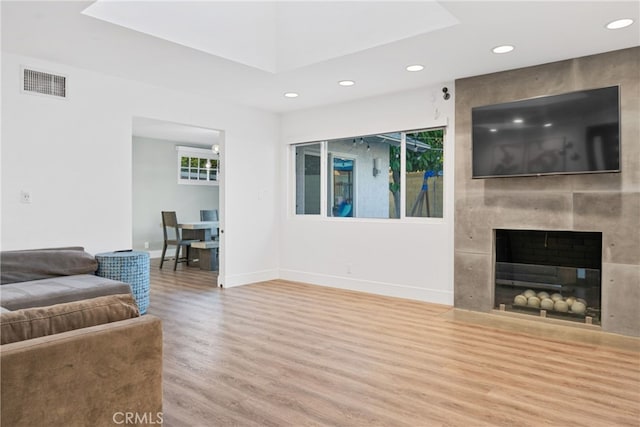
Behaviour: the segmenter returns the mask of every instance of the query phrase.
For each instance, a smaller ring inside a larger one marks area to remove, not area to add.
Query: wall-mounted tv
[[[618,86],[587,90],[472,108],[472,177],[477,178],[613,172],[620,172],[620,115]]]

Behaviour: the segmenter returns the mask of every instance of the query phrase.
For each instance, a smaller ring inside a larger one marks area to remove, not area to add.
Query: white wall
[[[160,256],[163,245],[163,233],[161,225],[161,211],[176,211],[177,217],[180,222],[187,221],[200,221],[200,209],[219,209],[219,185],[199,185],[179,184],[177,177],[178,152],[175,146],[188,146],[189,144],[150,138],[133,136],[133,195],[132,199],[133,219],[133,248],[139,250],[145,250],[144,243],[149,242],[148,250],[155,251],[152,255]]]
[[[282,121],[282,158],[292,159],[289,144],[294,143],[432,127],[446,125],[445,152],[445,210],[443,219],[417,219],[391,220],[326,218],[294,216],[293,168],[287,164],[279,187],[288,200],[283,200],[280,246],[280,274],[282,278],[336,287],[453,305],[453,233],[454,97],[444,102],[440,86],[432,87],[344,104],[284,114]],[[444,84],[450,88],[455,87],[451,82]]]
[[[225,142],[221,144],[222,172],[221,198],[223,235],[220,282],[229,286],[277,277],[278,249],[279,166],[281,162],[277,145],[279,130],[276,115],[76,68],[2,52],[2,245],[3,250],[82,244],[91,253],[132,247],[132,117],[139,116],[221,130]],[[69,97],[66,101],[20,93],[20,68],[22,64],[68,76]],[[20,203],[20,190],[30,191],[32,204]]]

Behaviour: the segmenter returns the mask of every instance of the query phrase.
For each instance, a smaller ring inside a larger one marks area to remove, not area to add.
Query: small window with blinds
[[[60,98],[66,98],[67,92],[66,77],[61,75],[57,75],[27,68],[23,68],[23,86],[22,88],[24,92],[45,95]]]

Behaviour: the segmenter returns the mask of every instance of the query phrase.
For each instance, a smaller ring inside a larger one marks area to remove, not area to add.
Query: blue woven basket
[[[149,305],[150,295],[150,285],[149,272],[150,258],[148,252],[134,251],[129,252],[112,252],[96,254],[95,257],[99,265],[96,275],[129,284],[141,314],[146,314]]]

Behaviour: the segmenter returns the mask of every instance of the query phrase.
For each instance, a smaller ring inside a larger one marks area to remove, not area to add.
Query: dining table
[[[197,221],[191,222],[178,223],[178,227],[182,230],[182,240],[198,240],[197,244],[193,244],[193,247],[198,250],[198,262],[201,270],[206,270],[210,271],[218,269],[218,255],[219,241],[212,241],[212,236],[218,235],[219,221]]]
[[[179,223],[178,226],[182,231],[182,240],[195,240],[206,241],[211,240],[212,235],[217,235],[217,231],[219,227],[219,221],[196,221],[190,222]]]

